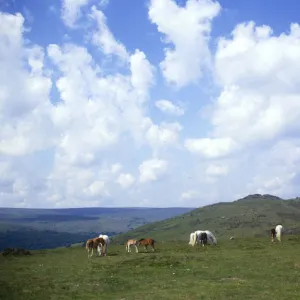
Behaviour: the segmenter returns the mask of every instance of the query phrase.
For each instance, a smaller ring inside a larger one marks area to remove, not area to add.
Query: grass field
[[[298,238],[285,236],[281,244],[277,243],[271,244],[268,238],[262,239],[220,240],[217,246],[191,248],[187,242],[169,243],[157,243],[157,252],[150,251],[146,254],[142,247],[137,255],[134,251],[126,254],[125,246],[115,245],[110,246],[107,257],[96,257],[88,260],[86,251],[83,247],[61,248],[53,250],[33,251],[33,255],[24,257],[0,257],[0,299],[37,299],[41,300],[52,299],[146,299],[273,299],[299,299],[300,291],[300,244]]]

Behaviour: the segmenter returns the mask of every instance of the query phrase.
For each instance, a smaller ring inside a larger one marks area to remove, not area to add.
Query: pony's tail
[[[89,241],[86,242],[86,247],[85,247],[88,251],[89,247]]]
[[[279,229],[277,233],[277,237],[278,241],[281,241],[281,229]]]
[[[196,234],[195,232],[192,236],[192,246],[195,246],[196,240]]]
[[[193,233],[191,234],[190,235],[189,245],[192,245],[192,241]]]

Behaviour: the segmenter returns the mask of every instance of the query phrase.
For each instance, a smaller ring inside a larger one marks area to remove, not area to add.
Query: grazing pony
[[[105,255],[104,254],[103,249],[106,245],[105,239],[97,237],[96,238],[88,239],[86,243],[86,248],[88,252],[88,258],[91,258],[93,256],[94,248],[97,251],[98,248],[98,255],[100,256],[99,246],[101,245],[101,256]],[[91,256],[90,254],[91,251]]]
[[[207,243],[208,239],[207,234],[206,232],[202,232],[199,237],[199,240],[202,245],[203,246],[207,245]]]
[[[108,236],[107,235],[103,235],[101,234],[100,233],[99,238],[103,238],[105,241],[106,245],[104,254],[106,257],[107,253],[107,248],[110,243],[110,240]],[[101,246],[102,248],[101,243],[98,248],[98,252],[100,252],[100,249],[102,252]]]
[[[283,229],[283,226],[282,225],[278,225],[275,227],[276,235],[277,240],[281,242],[281,237]]]
[[[271,241],[274,242],[274,239],[276,235],[276,231],[275,228],[272,228],[270,231]]]
[[[153,251],[155,251],[154,245],[155,241],[151,238],[143,238],[137,241],[137,246],[144,245],[146,251],[148,251],[148,247],[149,245],[151,246]]]
[[[215,245],[217,244],[217,241],[215,237],[211,232],[207,230],[203,231],[202,230],[198,230],[193,233],[190,234],[190,240],[189,244],[193,246],[195,246],[199,240],[199,236],[200,236],[202,232],[206,232],[207,236],[207,241]]]
[[[126,243],[126,250],[127,252],[131,252],[131,246],[134,246],[136,250],[136,253],[138,253],[137,241],[133,239],[129,239]]]

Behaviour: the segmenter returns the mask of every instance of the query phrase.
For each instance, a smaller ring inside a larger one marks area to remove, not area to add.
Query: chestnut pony
[[[101,250],[101,256],[104,256],[104,252],[103,250],[105,246],[106,248],[106,243],[104,239],[103,238],[95,237],[97,238],[88,239],[86,243],[86,248],[88,252],[88,258],[91,258],[93,255],[94,250],[98,250],[98,254],[100,257],[100,248]],[[91,251],[91,256],[90,254]]]
[[[137,246],[143,245],[144,246],[146,251],[148,251],[148,246],[151,246],[153,251],[155,251],[155,249],[154,245],[155,241],[151,238],[143,238],[137,241]]]
[[[127,252],[131,252],[131,246],[134,246],[136,250],[136,253],[138,253],[137,242],[137,241],[133,239],[129,239],[126,243],[126,250]]]
[[[272,228],[270,231],[271,240],[273,243],[276,235],[276,231],[275,228]]]

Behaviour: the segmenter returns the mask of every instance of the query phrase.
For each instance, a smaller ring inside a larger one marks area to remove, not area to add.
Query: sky
[[[300,22],[298,1],[247,0],[176,0],[0,0],[0,207],[52,208],[101,206],[106,207],[197,207],[218,202],[231,201],[255,193],[276,195],[286,199],[300,195]]]

